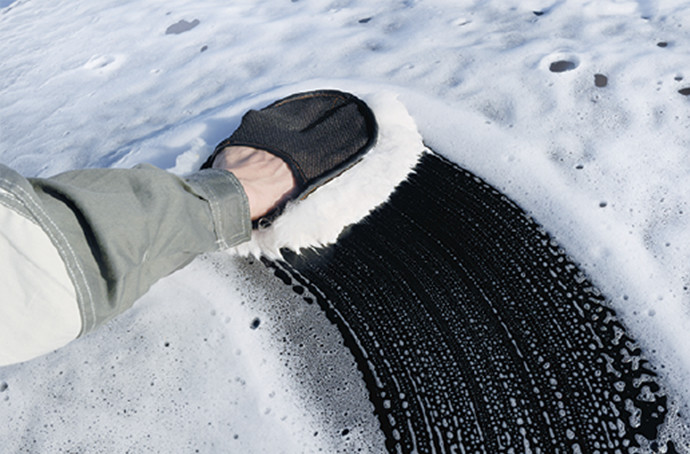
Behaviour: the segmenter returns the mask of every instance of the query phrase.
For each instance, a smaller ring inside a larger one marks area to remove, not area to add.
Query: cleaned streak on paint
[[[541,452],[591,452],[603,446],[623,452],[657,443],[674,453],[674,443],[659,431],[668,415],[667,392],[658,382],[657,375],[600,293],[540,226],[505,196],[479,178],[436,155],[425,153],[415,170],[386,203],[360,223],[350,227],[334,246],[298,255],[284,249],[282,263],[265,261],[272,268],[288,271],[317,297],[327,316],[339,326],[363,373],[390,452],[501,452],[505,450]]]

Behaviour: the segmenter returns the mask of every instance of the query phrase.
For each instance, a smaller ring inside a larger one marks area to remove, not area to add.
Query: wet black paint
[[[600,293],[540,226],[507,198],[475,176],[435,155],[425,154],[417,168],[385,204],[364,221],[348,229],[335,246],[298,256],[285,250],[283,263],[264,262],[285,282],[282,267],[315,295],[328,317],[338,325],[363,374],[390,452],[528,452],[627,452],[638,444],[638,436],[654,441],[667,412],[667,398],[656,381],[654,371]]]
[[[595,74],[594,77],[595,82],[595,86],[601,88],[606,87],[608,83],[608,77],[602,74]]]
[[[178,22],[167,27],[165,33],[166,35],[175,34],[180,34],[188,31],[194,28],[200,24],[200,21],[197,19],[192,20],[194,21],[189,22],[183,19]]]
[[[576,62],[565,60],[560,60],[551,63],[549,67],[550,72],[559,73],[573,70],[578,66]]]

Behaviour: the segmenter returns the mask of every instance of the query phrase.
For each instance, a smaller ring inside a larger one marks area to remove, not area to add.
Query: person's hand
[[[288,197],[295,189],[296,184],[291,170],[283,160],[272,154],[262,150],[244,146],[230,146],[221,151],[215,158],[212,167],[224,169],[233,173],[238,179],[242,185],[249,201],[251,219],[255,220],[268,213]]]

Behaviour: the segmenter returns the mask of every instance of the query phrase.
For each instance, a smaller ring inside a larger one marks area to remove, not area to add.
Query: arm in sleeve
[[[0,185],[17,197],[19,207],[44,229],[58,249],[75,287],[82,320],[81,335],[90,331],[128,308],[158,280],[184,266],[201,253],[225,249],[248,240],[251,234],[251,224],[247,198],[238,180],[229,172],[218,169],[205,169],[183,179],[147,164],[130,169],[90,169],[67,172],[47,179],[25,179],[5,166],[0,169]]]

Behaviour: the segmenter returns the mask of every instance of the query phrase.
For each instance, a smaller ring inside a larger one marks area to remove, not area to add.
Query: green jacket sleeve
[[[5,166],[0,169],[0,179],[7,190],[16,196],[21,209],[32,216],[46,231],[58,248],[76,289],[82,320],[82,334],[90,331],[128,308],[158,280],[184,266],[201,253],[225,249],[250,239],[251,224],[246,196],[239,182],[231,173],[217,169],[207,169],[182,178],[146,164],[130,169],[90,169],[67,172],[53,177],[25,179]]]

